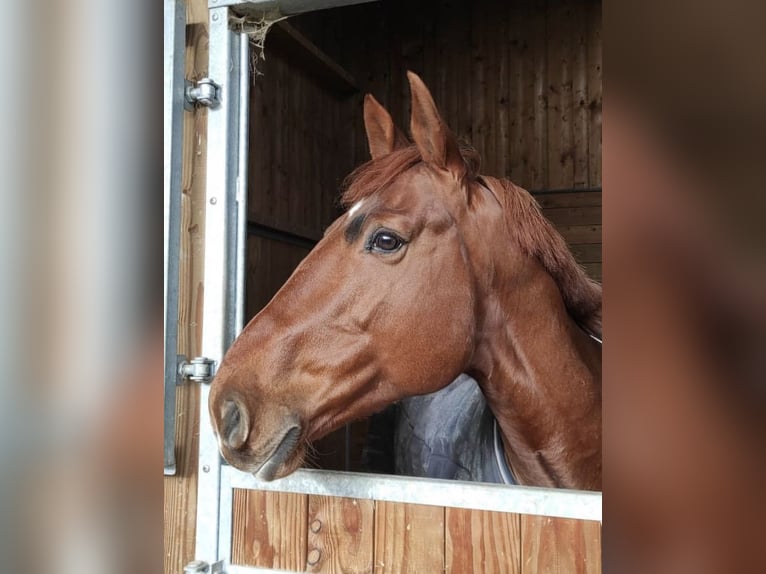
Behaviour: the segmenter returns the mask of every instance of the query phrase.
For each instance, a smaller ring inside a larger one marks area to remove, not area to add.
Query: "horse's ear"
[[[428,89],[419,76],[409,70],[407,74],[410,85],[412,101],[411,132],[413,139],[425,161],[441,169],[448,169],[460,180],[466,173],[466,166],[460,153],[456,137],[446,125],[439,114],[434,101]]]
[[[403,133],[395,126],[389,112],[370,94],[366,94],[364,101],[364,122],[371,156],[374,160],[397,149],[405,147],[409,144]]]

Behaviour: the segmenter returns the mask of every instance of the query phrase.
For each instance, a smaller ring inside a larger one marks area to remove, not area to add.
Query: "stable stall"
[[[369,91],[388,108],[399,127],[409,124],[409,90],[404,72],[411,69],[424,79],[450,128],[480,152],[483,173],[506,178],[531,191],[591,277],[601,280],[601,4],[589,1],[428,0],[420,2],[256,1],[210,0],[209,11],[192,0],[188,6],[186,78],[197,81],[196,91],[213,95],[210,108],[186,118],[183,200],[179,204],[181,259],[179,349],[190,357],[205,357],[213,370],[240,328],[266,304],[341,211],[336,199],[344,178],[369,157],[362,119],[362,97]],[[317,467],[267,484],[221,463],[207,415],[207,388],[200,388],[180,388],[175,411],[198,421],[175,425],[176,448],[166,440],[166,471],[169,450],[180,458],[178,476],[166,476],[166,572],[175,571],[191,557],[226,572],[305,571],[350,572],[599,572],[601,568],[601,494],[594,493],[406,478],[370,473],[370,447],[387,429],[368,420],[345,426],[317,444]],[[201,60],[209,42],[209,65]]]

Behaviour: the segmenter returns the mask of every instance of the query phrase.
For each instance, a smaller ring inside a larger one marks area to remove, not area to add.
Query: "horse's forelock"
[[[395,150],[391,153],[361,165],[347,176],[343,183],[343,190],[340,201],[342,206],[347,208],[360,200],[368,197],[387,186],[397,177],[422,160],[420,154],[414,144],[410,146]]]
[[[536,201],[528,192],[508,181],[482,175],[483,180],[504,203],[508,231],[518,244],[524,253],[537,259],[545,268],[557,284],[569,313],[584,329],[601,338],[601,330],[602,288],[600,284],[589,278],[583,269],[577,262],[561,236],[543,215]]]
[[[340,201],[342,206],[346,208],[388,186],[393,180],[418,163],[423,160],[415,144],[409,146],[398,149],[384,156],[361,165],[345,178],[343,183]],[[460,151],[467,168],[468,177],[474,177],[479,174],[480,158],[475,149],[466,142],[459,141]]]

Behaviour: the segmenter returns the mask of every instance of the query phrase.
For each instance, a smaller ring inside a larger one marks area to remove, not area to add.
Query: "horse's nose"
[[[250,419],[246,405],[239,397],[234,397],[224,400],[221,409],[221,423],[220,427],[221,439],[224,445],[233,450],[241,448],[245,443],[249,434],[250,428]]]

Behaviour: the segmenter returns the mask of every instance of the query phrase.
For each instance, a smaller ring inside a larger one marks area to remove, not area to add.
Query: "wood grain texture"
[[[446,572],[456,574],[472,572],[489,574],[504,573],[519,574],[521,565],[520,540],[520,515],[514,514],[452,508],[446,508],[446,539],[445,550]]]
[[[585,243],[602,243],[602,225],[560,225],[556,227],[569,245]]]
[[[307,517],[308,495],[236,489],[234,493],[233,508],[232,563],[252,566],[299,571],[304,571],[306,565],[307,549]]]
[[[547,136],[548,150],[548,178],[547,187],[552,189],[574,186],[574,164],[572,110],[572,91],[573,87],[572,72],[572,57],[574,53],[572,37],[572,19],[573,9],[571,0],[563,0],[548,3],[546,36],[548,43],[548,59],[547,106],[548,128]]]
[[[182,168],[181,245],[179,264],[179,293],[178,352],[192,357],[199,354],[201,336],[204,220],[207,137],[207,109],[199,108],[193,113],[185,113],[183,120]],[[199,423],[199,389],[197,385],[183,385],[176,388],[176,422],[175,437],[177,474],[163,477],[164,495],[164,552],[163,569],[166,574],[181,572],[184,566],[193,559],[196,530],[197,478]],[[185,77],[196,79],[207,75],[208,45],[207,4],[205,0],[190,0],[187,4],[187,19],[185,62]]]
[[[601,525],[596,522],[526,515],[521,515],[521,549],[522,553],[521,572],[525,574],[538,574],[543,573],[558,574],[596,574],[601,572]]]
[[[392,0],[382,5],[376,3],[298,16],[293,20],[295,27],[323,32],[312,40],[355,77],[361,90],[371,92],[390,110],[396,124],[408,131],[409,92],[404,72],[409,68],[419,72],[430,88],[443,117],[457,135],[471,142],[481,153],[486,174],[509,176],[518,184],[529,189],[592,187],[600,184],[601,29],[600,3],[592,0],[521,0],[512,3],[499,0],[423,0],[413,4],[400,0]],[[353,112],[354,141],[362,142],[361,104]],[[356,163],[367,158],[365,146],[356,144],[354,154]],[[335,53],[329,38],[342,38],[343,49]]]
[[[539,205],[543,208],[572,207],[589,207],[602,205],[602,191],[589,191],[585,192],[565,193],[545,193],[533,194]]]
[[[430,506],[385,502],[377,501],[375,511],[374,573],[414,574],[442,572],[444,568],[445,531],[444,508]]]
[[[602,213],[601,206],[573,206],[571,207],[560,207],[543,209],[542,212],[545,217],[554,224],[566,224],[570,225],[575,224],[579,225],[596,224],[601,224],[602,220]]]
[[[588,101],[587,20],[585,0],[574,0],[571,13],[572,41],[571,73],[572,83],[572,134],[573,176],[573,187],[587,187],[591,185],[589,179],[589,109]]]
[[[588,150],[589,160],[588,164],[589,174],[589,186],[600,186],[602,182],[602,78],[602,3],[592,0],[586,0],[585,6],[586,14],[588,79],[587,81],[588,117],[589,124],[588,131]]]
[[[373,570],[374,501],[318,496],[310,496],[308,509],[308,558],[307,571],[314,572],[345,574],[370,574]]]
[[[570,250],[579,263],[602,263],[602,247],[600,243],[596,243],[594,244],[579,244],[570,246]]]

